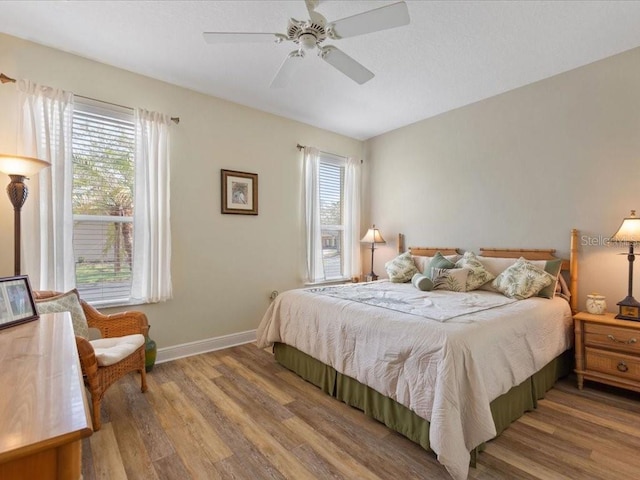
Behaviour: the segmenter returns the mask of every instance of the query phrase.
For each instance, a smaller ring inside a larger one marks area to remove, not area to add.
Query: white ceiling
[[[202,31],[236,31],[285,33],[288,18],[308,19],[304,0],[265,1],[13,1],[0,1],[0,31],[68,52],[362,140],[592,62],[640,46],[640,1],[407,1],[411,21],[408,26],[324,43],[334,44],[375,73],[374,79],[360,86],[312,54],[306,56],[287,89],[269,89],[271,79],[288,53],[294,49],[292,44],[205,44]],[[316,9],[330,21],[389,4],[394,1],[324,1]]]

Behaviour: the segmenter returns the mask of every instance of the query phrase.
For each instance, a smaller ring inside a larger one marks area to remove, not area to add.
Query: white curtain
[[[351,277],[360,276],[361,272],[360,218],[361,192],[361,161],[350,157],[347,161],[345,169],[344,210],[345,214],[344,224],[345,230],[344,234],[345,244],[344,251],[345,273]]]
[[[33,288],[67,291],[75,287],[75,272],[72,241],[73,233],[72,202],[72,129],[73,93],[37,84],[27,80],[19,80],[17,84],[20,106],[18,132],[19,154],[40,158],[51,163],[51,167],[42,170],[28,182],[29,196],[23,208],[22,229],[22,272],[28,275]]]
[[[306,280],[309,284],[324,280],[324,268],[322,255],[320,209],[319,175],[320,157],[320,153],[318,149],[311,147],[304,147],[303,153],[304,157],[303,162],[304,194],[305,227],[306,249],[307,276]]]
[[[133,250],[132,301],[145,303],[164,301],[172,297],[171,270],[170,186],[169,138],[170,116],[141,109],[135,109],[136,135],[135,185],[134,200],[134,245]]]

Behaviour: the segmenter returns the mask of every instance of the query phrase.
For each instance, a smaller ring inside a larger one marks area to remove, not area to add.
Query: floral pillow
[[[555,295],[556,291],[560,283],[558,279],[562,265],[562,259],[554,260],[528,260],[532,264],[543,269],[550,274],[556,279],[551,285],[542,289],[536,296],[552,299]],[[482,263],[485,269],[497,277],[499,274],[518,261],[518,259],[514,258],[488,257],[478,256],[476,258]],[[486,283],[479,289],[489,291],[498,292],[491,283]]]
[[[468,276],[470,273],[470,269],[466,268],[433,268],[432,272],[433,290],[445,290],[457,292],[465,292]]]
[[[541,290],[555,283],[556,279],[541,268],[521,257],[518,261],[499,275],[492,283],[493,287],[506,296],[511,298],[524,299],[537,295]]]
[[[466,268],[470,269],[466,283],[466,291],[471,291],[477,289],[487,282],[494,280],[495,276],[486,269],[473,252],[465,252],[462,258],[455,264],[456,268]]]
[[[419,273],[415,265],[410,252],[405,252],[385,264],[385,268],[390,281],[397,283],[402,283],[409,282],[416,273]]]

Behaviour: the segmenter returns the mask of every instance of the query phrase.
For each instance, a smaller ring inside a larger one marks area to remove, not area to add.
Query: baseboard
[[[223,336],[206,339],[158,349],[156,363],[162,363],[181,358],[231,347],[256,341],[256,330],[252,330]]]

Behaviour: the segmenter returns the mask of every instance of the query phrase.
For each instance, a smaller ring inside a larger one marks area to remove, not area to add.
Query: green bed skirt
[[[288,345],[277,343],[274,346],[275,359],[282,365],[318,387],[328,394],[349,405],[361,410],[367,415],[383,423],[391,429],[403,435],[424,448],[430,451],[429,432],[429,422],[394,400],[383,395],[350,377],[339,373],[331,367]],[[573,350],[568,350],[552,361],[531,377],[493,401],[490,405],[496,429],[498,435],[513,422],[525,413],[536,408],[538,402],[559,378],[570,373],[574,365]]]

